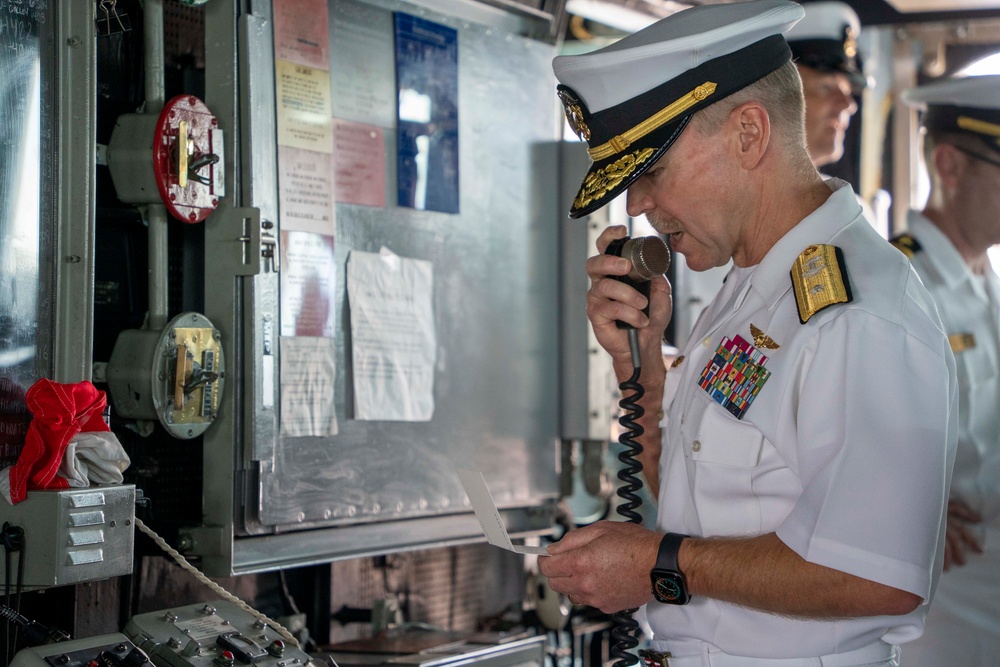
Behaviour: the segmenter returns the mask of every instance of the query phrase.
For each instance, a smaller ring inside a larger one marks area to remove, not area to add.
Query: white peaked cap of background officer
[[[906,90],[900,97],[907,104],[924,110],[920,123],[930,131],[966,133],[977,137],[993,150],[1000,152],[1000,75],[985,75],[949,79]]]
[[[785,33],[786,40],[790,42],[800,40],[823,39],[835,39],[842,40],[844,36],[844,26],[850,27],[856,37],[860,32],[860,21],[854,10],[846,3],[835,1],[831,2],[811,2],[803,5],[805,12],[804,17]]]
[[[680,11],[609,46],[587,54],[555,57],[552,69],[560,83],[557,90],[571,127],[589,146],[588,152],[594,161],[571,208],[570,217],[579,217],[598,209],[626,189],[672,145],[695,112],[755,82],[788,62],[792,54],[781,34],[804,15],[800,4],[786,0],[756,0],[747,2],[706,5]]]
[[[824,72],[838,72],[846,75],[857,93],[867,85],[867,79],[862,72],[857,42],[861,30],[860,21],[854,10],[844,2],[833,1],[829,2],[812,2],[804,4],[805,16],[784,34],[797,64],[802,65]]]
[[[908,104],[920,108],[926,108],[930,106],[954,106],[1000,110],[1000,75],[983,75],[948,79],[931,83],[904,91],[901,98]]]

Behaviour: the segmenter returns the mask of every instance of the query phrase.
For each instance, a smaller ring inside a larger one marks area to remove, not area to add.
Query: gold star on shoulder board
[[[775,350],[780,348],[780,345],[775,342],[772,338],[768,336],[761,330],[753,324],[751,322],[750,327],[751,334],[753,338],[755,347],[764,349]]]

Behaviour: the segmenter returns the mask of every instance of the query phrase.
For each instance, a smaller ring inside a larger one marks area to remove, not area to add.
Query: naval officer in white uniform
[[[858,107],[855,97],[861,94],[867,84],[867,79],[862,70],[857,42],[861,28],[857,13],[843,1],[804,3],[805,16],[784,34],[802,81],[806,108],[806,138],[808,151],[813,164],[820,168],[843,158],[845,134]]]
[[[607,520],[570,532],[538,564],[556,591],[609,612],[646,605],[654,652],[646,660],[675,667],[734,665],[749,667],[896,664],[898,646],[920,635],[943,559],[945,512],[956,434],[954,359],[932,301],[906,260],[871,228],[847,183],[820,177],[805,147],[801,83],[782,33],[802,17],[801,5],[780,0],[698,6],[678,13],[599,51],[554,60],[559,93],[572,128],[586,141],[593,162],[571,207],[571,217],[585,216],[627,189],[629,215],[644,215],[695,271],[734,262],[723,290],[705,310],[669,373],[660,360],[660,339],[671,315],[670,287],[662,276],[650,281],[649,297],[614,277],[629,273],[629,260],[606,253],[588,259],[588,315],[599,343],[612,355],[619,382],[628,380],[641,359],[642,455],[646,479],[658,501],[657,530]],[[627,230],[610,226],[597,241],[601,253]],[[617,326],[619,320],[633,326],[638,337]]]
[[[1000,75],[946,80],[904,92],[903,100],[922,109],[925,160],[932,185],[924,211],[909,211],[906,232],[892,240],[908,257],[936,302],[956,359],[960,402],[958,446],[949,503],[947,555],[937,595],[928,617],[925,636],[902,651],[904,667],[955,665],[966,667],[990,667],[1000,663],[1000,281],[990,264],[987,250],[1000,242]]]

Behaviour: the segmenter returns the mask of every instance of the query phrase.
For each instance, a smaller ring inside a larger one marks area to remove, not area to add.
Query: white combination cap
[[[809,2],[802,5],[806,13],[801,20],[792,27],[785,35],[790,44],[794,41],[819,39],[842,40],[844,36],[844,26],[849,27],[856,37],[860,32],[860,21],[854,10],[847,3],[835,1]]]
[[[589,146],[588,152],[594,161],[571,207],[570,217],[579,217],[593,212],[622,192],[670,147],[696,112],[764,77],[790,60],[791,53],[782,33],[803,16],[802,5],[786,0],[755,0],[746,2],[706,5],[680,11],[603,49],[580,55],[555,57],[553,68],[560,85],[556,88],[571,127]]]
[[[802,4],[806,15],[785,34],[796,63],[825,72],[839,72],[847,75],[856,91],[868,85],[859,58],[857,39],[861,29],[859,17],[850,6],[843,2],[832,1],[828,2],[813,2]]]
[[[921,124],[930,131],[967,133],[980,138],[992,149],[1000,152],[1000,75],[985,75],[949,79],[906,90],[900,97],[908,105],[922,109]]]

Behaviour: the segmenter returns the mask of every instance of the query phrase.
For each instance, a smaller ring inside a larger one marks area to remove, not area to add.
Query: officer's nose
[[[839,96],[838,103],[842,111],[846,111],[850,117],[856,113],[858,106],[850,88],[847,86],[837,88],[837,93]]]
[[[650,193],[650,189],[646,184],[644,179],[640,178],[627,188],[626,197],[626,211],[630,217],[638,217],[650,211],[654,206],[653,200]]]
[[[850,115],[854,115],[858,109],[857,103],[853,95],[849,92],[845,94],[845,96],[848,103],[847,106],[847,111]]]

